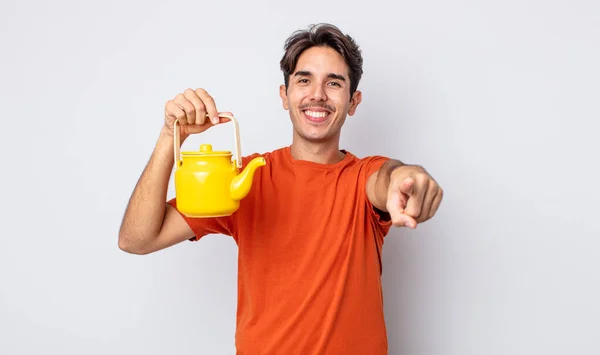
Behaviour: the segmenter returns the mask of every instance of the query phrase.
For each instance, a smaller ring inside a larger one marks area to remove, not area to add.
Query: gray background
[[[445,200],[436,217],[416,230],[394,229],[385,241],[383,274],[390,354],[432,355],[511,354],[600,354],[600,266],[599,187],[600,5],[593,1],[306,1],[302,2],[260,1],[245,2],[215,1],[3,1],[0,5],[0,116],[2,120],[2,210],[0,228],[0,354],[233,354],[236,296],[236,246],[231,238],[214,234],[195,244],[187,242],[149,256],[132,256],[117,249],[117,234],[124,207],[159,135],[165,102],[188,87],[204,87],[214,96],[221,111],[232,111],[240,120],[243,154],[273,150],[291,142],[291,125],[277,95],[282,76],[278,68],[283,42],[292,31],[320,21],[333,22],[355,37],[364,51],[363,103],[343,131],[342,146],[360,156],[382,154],[425,166],[445,189]],[[233,149],[231,125],[223,125],[186,141],[183,149],[196,149],[200,143],[211,143],[221,149]]]

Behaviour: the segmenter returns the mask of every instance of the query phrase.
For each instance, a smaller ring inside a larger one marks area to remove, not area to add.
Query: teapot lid
[[[231,152],[229,151],[213,151],[212,149],[212,145],[210,144],[201,144],[199,150],[197,151],[183,151],[182,150],[181,155],[190,156],[231,156]]]

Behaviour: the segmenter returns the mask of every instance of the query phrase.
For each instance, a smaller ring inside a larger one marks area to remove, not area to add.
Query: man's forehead
[[[313,47],[306,50],[299,56],[295,71],[293,72],[303,71],[312,73],[314,75],[326,75],[330,73],[338,74],[347,77],[349,70],[348,66],[342,56],[338,52],[331,48],[327,47]]]

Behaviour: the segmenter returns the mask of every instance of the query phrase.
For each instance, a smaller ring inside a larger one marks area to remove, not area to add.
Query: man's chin
[[[314,143],[323,143],[331,140],[333,137],[324,132],[306,132],[301,131],[296,134],[303,140],[307,142]]]

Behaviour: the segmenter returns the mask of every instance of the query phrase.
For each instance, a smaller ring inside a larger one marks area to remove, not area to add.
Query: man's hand
[[[165,106],[165,129],[170,135],[174,135],[173,128],[173,124],[177,118],[181,129],[180,133],[182,142],[188,135],[200,133],[215,125],[229,121],[229,118],[220,117],[220,113],[218,111],[214,100],[206,90],[200,88],[195,90],[188,89],[183,92],[176,95],[175,98],[167,102]],[[226,115],[233,115],[229,112],[222,112]]]
[[[434,216],[442,200],[443,195],[443,191],[437,183],[423,168],[418,166],[405,165],[396,168],[391,174],[388,189],[386,208],[391,218],[393,225],[399,227],[404,226],[415,229],[417,224],[426,221]]]

